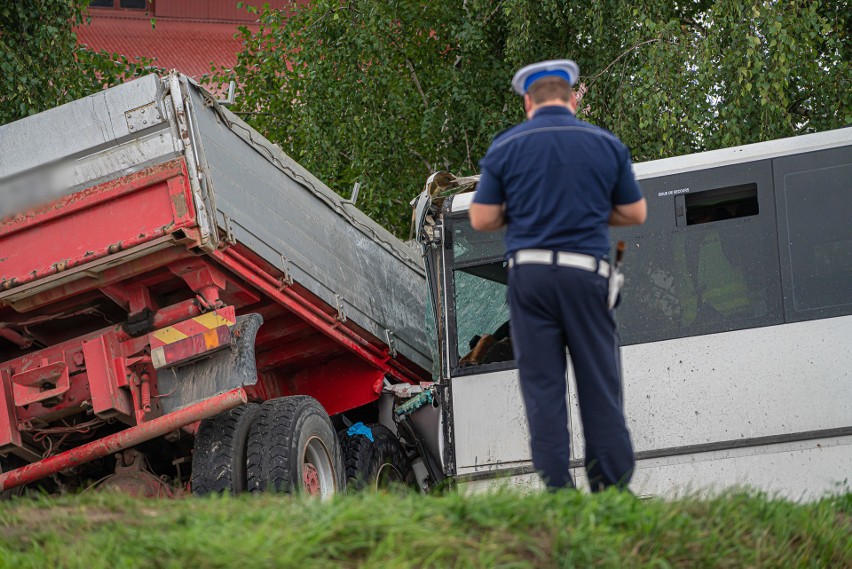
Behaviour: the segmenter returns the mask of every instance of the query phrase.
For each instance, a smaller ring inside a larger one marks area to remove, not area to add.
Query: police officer
[[[569,470],[569,439],[566,399],[566,346],[575,372],[586,445],[585,464],[592,492],[614,485],[626,488],[635,464],[632,446],[623,411],[619,345],[615,322],[607,301],[610,267],[606,259],[609,249],[609,226],[639,225],[646,219],[646,203],[635,180],[628,148],[612,134],[575,118],[577,99],[572,88],[579,75],[578,65],[572,60],[549,60],[519,69],[511,82],[515,91],[523,97],[528,120],[498,135],[480,163],[481,176],[469,213],[473,228],[487,232],[507,226],[505,239],[509,266],[509,301],[513,345],[530,430],[533,465],[551,490],[574,486]]]

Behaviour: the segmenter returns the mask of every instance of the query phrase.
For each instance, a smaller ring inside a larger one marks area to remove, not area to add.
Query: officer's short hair
[[[572,89],[568,82],[559,77],[552,76],[542,78],[536,81],[528,88],[527,92],[535,104],[550,100],[558,99],[566,103],[569,102]]]

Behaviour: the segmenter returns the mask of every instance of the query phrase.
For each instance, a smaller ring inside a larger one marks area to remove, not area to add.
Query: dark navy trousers
[[[578,398],[586,445],[585,464],[592,492],[613,485],[627,487],[635,464],[633,450],[623,411],[619,342],[613,314],[607,307],[608,280],[596,273],[557,265],[524,264],[513,266],[509,271],[509,300],[512,344],[519,370],[521,388],[529,424],[533,464],[550,489],[574,486],[569,469],[570,443],[566,400],[567,380],[566,346],[569,351],[576,378]]]

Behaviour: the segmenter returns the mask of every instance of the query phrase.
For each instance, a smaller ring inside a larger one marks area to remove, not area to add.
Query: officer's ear
[[[533,107],[532,97],[528,93],[524,95],[524,108],[527,118],[531,118],[530,114]]]
[[[578,105],[578,101],[576,93],[574,89],[571,89],[568,102],[568,106],[572,112],[576,114],[577,109]]]

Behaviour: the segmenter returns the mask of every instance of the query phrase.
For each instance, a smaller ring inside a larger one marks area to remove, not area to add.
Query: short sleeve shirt
[[[643,197],[633,174],[630,150],[613,134],[578,119],[564,106],[546,106],[537,110],[533,118],[498,135],[480,163],[481,175],[473,202],[483,204],[505,204],[506,246],[508,256],[520,249],[544,249],[582,253],[602,257],[608,253],[610,245],[608,220],[613,206],[637,202]]]

